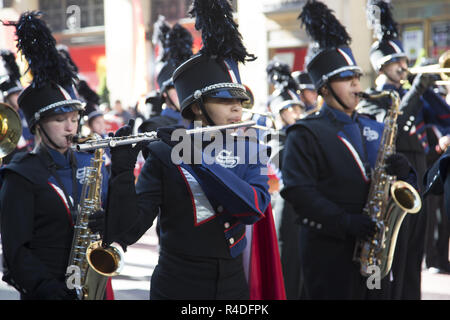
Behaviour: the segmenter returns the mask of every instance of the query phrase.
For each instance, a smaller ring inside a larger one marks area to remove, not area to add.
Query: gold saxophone
[[[377,227],[377,231],[373,237],[369,241],[358,240],[356,245],[354,259],[360,262],[360,271],[363,276],[368,276],[374,273],[373,265],[379,268],[381,278],[385,277],[391,269],[398,233],[402,222],[407,213],[413,214],[417,213],[421,209],[422,203],[420,196],[413,186],[403,181],[396,181],[396,177],[387,174],[385,168],[385,162],[388,157],[395,153],[395,140],[397,132],[397,119],[400,112],[399,108],[400,98],[397,92],[393,91],[384,91],[378,94],[370,95],[363,93],[357,94],[364,99],[378,99],[386,96],[390,96],[392,105],[384,121],[384,128],[376,161],[372,176],[368,197],[363,213],[369,215],[376,223]]]
[[[74,229],[74,233],[66,277],[72,276],[71,272],[75,272],[78,278],[74,287],[77,289],[78,298],[82,300],[103,300],[108,278],[117,275],[120,271],[123,265],[123,253],[116,247],[112,246],[103,248],[99,234],[93,234],[88,227],[89,216],[101,209],[101,195],[102,175],[101,170],[103,162],[103,149],[96,149],[94,156],[91,160],[91,165],[85,168],[85,180],[82,189],[77,219]]]

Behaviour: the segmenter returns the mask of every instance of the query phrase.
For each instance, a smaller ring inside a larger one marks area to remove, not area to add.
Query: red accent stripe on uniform
[[[246,234],[244,230],[244,232],[243,235],[236,241],[230,246],[228,247],[231,248],[232,248],[244,238]]]
[[[236,222],[228,228],[224,230],[225,233],[229,231],[235,227],[239,224],[241,223],[238,222]]]
[[[425,123],[423,121],[417,125],[415,129],[417,129],[415,131],[417,132],[419,129],[423,127]]]
[[[66,201],[64,199],[60,194],[52,183],[48,182],[48,183],[53,190],[54,190],[57,195],[61,200],[63,204],[66,209],[70,224],[73,228],[74,225],[72,216],[69,208]],[[68,198],[67,201],[70,201]]]
[[[361,167],[362,163],[361,161],[361,166],[356,156],[352,151],[347,144],[345,139],[344,139],[338,135],[337,136],[348,150],[354,159],[358,167],[365,182],[367,183],[370,181],[366,175],[364,169]]]
[[[258,198],[258,196],[256,190],[253,186],[250,187],[253,189],[254,195],[255,206],[258,212],[262,215],[264,214],[260,211],[259,207]]]

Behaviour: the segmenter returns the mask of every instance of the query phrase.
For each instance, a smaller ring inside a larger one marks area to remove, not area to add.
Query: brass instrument
[[[2,158],[14,151],[18,143],[22,133],[22,125],[18,113],[9,105],[4,103],[0,103],[0,166],[2,162]]]
[[[448,50],[439,57],[438,64],[431,65],[425,66],[414,67],[409,69],[409,73],[414,74],[425,73],[440,74],[442,80],[436,81],[435,84],[438,85],[446,85],[450,84],[450,50]]]
[[[379,267],[381,278],[385,277],[391,269],[398,233],[402,222],[407,213],[414,214],[420,211],[422,204],[421,199],[417,191],[409,184],[403,181],[396,181],[396,177],[387,174],[385,168],[385,160],[391,155],[395,153],[395,140],[397,132],[397,118],[400,113],[399,108],[400,98],[397,92],[393,91],[384,91],[379,94],[371,95],[364,93],[357,94],[364,99],[377,99],[386,96],[390,96],[393,104],[384,121],[384,128],[376,161],[372,176],[368,197],[363,213],[368,215],[376,222],[377,228],[376,234],[370,241],[358,240],[355,249],[354,259],[360,262],[360,271],[362,275],[367,276],[373,274],[373,266]]]
[[[123,255],[119,248],[112,246],[105,248],[102,245],[98,234],[93,234],[88,227],[89,216],[101,209],[101,187],[102,177],[101,170],[103,162],[103,149],[99,148],[95,150],[94,156],[91,160],[91,166],[85,168],[85,180],[83,186],[76,224],[75,225],[71,251],[67,271],[69,276],[69,271],[75,266],[79,272],[79,281],[77,291],[79,299],[86,300],[102,300],[104,297],[107,281],[109,277],[117,275],[120,271],[123,265]]]

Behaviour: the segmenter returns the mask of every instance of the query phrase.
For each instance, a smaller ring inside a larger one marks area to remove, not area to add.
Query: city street
[[[125,265],[120,275],[116,276],[112,281],[114,291],[116,300],[145,300],[149,299],[150,278],[158,258],[158,247],[157,238],[153,226],[141,239],[139,242],[129,247],[125,255]],[[422,300],[450,300],[450,275],[438,274],[428,270],[424,270],[422,274]],[[19,297],[18,293],[4,282],[0,281],[0,300],[17,300]]]

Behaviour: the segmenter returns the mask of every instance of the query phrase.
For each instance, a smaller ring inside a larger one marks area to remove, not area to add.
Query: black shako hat
[[[61,86],[53,82],[49,82],[39,88],[34,88],[30,85],[18,96],[18,105],[23,112],[28,125],[31,131],[34,133],[36,124],[39,120],[49,116],[64,113],[75,111],[80,111],[84,110],[84,103],[77,99],[75,99]]]
[[[315,90],[315,87],[313,82],[312,81],[310,76],[309,75],[306,71],[296,71],[291,74],[293,78],[297,83],[300,90],[304,90],[307,89],[311,90]]]
[[[367,17],[374,31],[374,35],[378,40],[373,43],[370,50],[370,61],[374,70],[378,73],[382,67],[387,64],[402,58],[407,58],[407,56],[398,37],[398,33],[397,24],[393,18],[390,4],[381,0],[376,0],[374,1],[370,0],[367,4],[366,11]]]
[[[41,20],[42,12],[28,11],[21,14],[18,22],[7,23],[16,27],[17,43],[18,50],[22,52],[27,61],[33,77],[31,84],[21,92],[18,98],[18,104],[20,109],[22,109],[31,132],[34,133],[36,124],[41,119],[52,115],[74,111],[80,111],[84,109],[84,104],[76,97],[73,85],[74,81],[77,77],[73,69],[58,51],[56,48],[56,42],[44,20]]]
[[[195,26],[197,30],[201,30],[203,46],[199,53],[192,57],[177,68],[173,75],[173,80],[180,102],[182,117],[192,120],[194,116],[191,110],[191,104],[197,101],[202,101],[203,97],[234,98],[245,100],[249,99],[244,85],[242,85],[238,68],[238,63],[257,59],[252,55],[248,53],[242,42],[242,38],[233,19],[233,13],[230,3],[226,0],[195,0],[190,13],[196,20]]]
[[[274,59],[268,63],[266,70],[269,82],[275,86],[275,90],[269,98],[269,107],[272,113],[276,114],[293,105],[299,105],[304,107],[304,105],[297,93],[299,89],[298,84],[292,76],[290,66],[286,63]]]
[[[338,77],[347,77],[362,73],[361,68],[357,65],[349,46],[351,39],[344,26],[342,26],[333,13],[326,5],[318,1],[313,0],[309,0],[304,6],[299,17],[308,34],[315,42],[312,48],[313,49],[312,56],[307,63],[307,70],[317,90],[327,83],[331,78]]]
[[[304,109],[305,107],[303,103],[300,98],[294,90],[288,88],[284,88],[281,90],[275,90],[270,97],[269,102],[269,106],[272,113],[276,114],[292,106],[296,105],[300,106]]]

